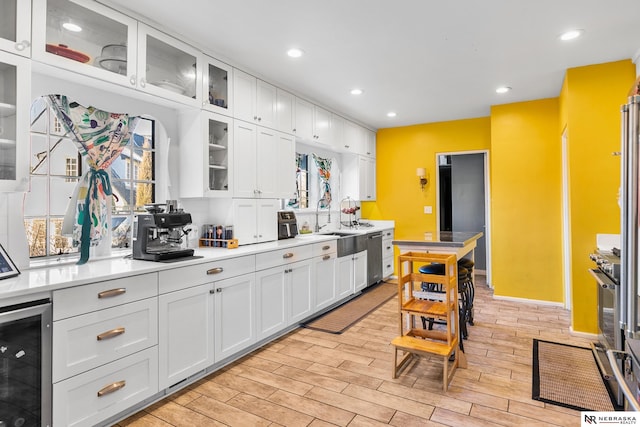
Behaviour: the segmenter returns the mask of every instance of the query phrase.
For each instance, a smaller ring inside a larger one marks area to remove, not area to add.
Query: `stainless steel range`
[[[622,407],[623,401],[623,396],[606,354],[606,350],[624,350],[624,333],[621,323],[621,309],[622,299],[620,288],[620,250],[614,246],[609,249],[599,249],[590,255],[590,259],[595,262],[596,268],[590,270],[598,285],[598,328],[599,342],[592,347],[604,379],[607,383],[617,405]]]

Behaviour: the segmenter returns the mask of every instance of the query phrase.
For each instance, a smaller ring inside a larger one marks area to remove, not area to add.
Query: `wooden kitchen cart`
[[[404,368],[413,355],[437,355],[443,357],[443,390],[446,391],[457,367],[466,368],[466,360],[459,346],[460,335],[458,307],[458,293],[457,262],[455,254],[437,254],[418,252],[408,252],[398,256],[397,262],[400,335],[390,342],[394,347],[393,378],[397,377],[399,371]],[[430,330],[417,327],[420,316],[445,322],[444,329]],[[418,272],[418,267],[434,263],[444,264],[444,274],[423,274]],[[440,284],[443,292],[423,292],[422,282]],[[406,353],[398,363],[398,349]]]

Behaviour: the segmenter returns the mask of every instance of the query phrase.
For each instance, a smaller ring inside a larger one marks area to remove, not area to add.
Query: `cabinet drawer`
[[[313,244],[313,257],[321,256],[326,254],[337,253],[337,240],[330,240],[328,241]]]
[[[383,259],[387,257],[393,257],[394,255],[394,248],[392,242],[392,240],[383,240],[382,243],[382,255]]]
[[[158,392],[158,379],[157,347],[152,347],[124,358],[53,385],[53,425],[75,427],[97,425],[102,421],[150,397]]]
[[[177,268],[160,272],[159,281],[159,293],[162,294],[202,284],[221,280],[254,272],[255,268],[255,255],[210,262],[193,266]]]
[[[256,254],[256,271],[274,267],[310,258],[313,256],[313,249],[311,244],[298,246],[285,249]]]
[[[394,234],[394,229],[388,229],[382,231],[382,236],[383,240],[386,239],[388,239],[393,240]]]
[[[387,258],[383,258],[383,271],[382,275],[384,279],[385,278],[392,276],[394,271],[394,259],[393,257],[389,257]]]
[[[147,299],[99,311],[54,322],[53,329],[53,383],[57,382],[69,377],[102,365],[157,344],[158,338],[158,310],[157,297]]]
[[[119,305],[151,297],[157,296],[158,286],[157,288],[158,279],[157,272],[112,280],[59,290],[53,292],[53,321]]]

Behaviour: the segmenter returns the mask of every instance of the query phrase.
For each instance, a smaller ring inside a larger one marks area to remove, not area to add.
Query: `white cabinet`
[[[158,322],[161,335],[159,342],[159,389],[165,389],[214,364],[214,295],[210,283],[160,295],[158,300],[159,312]]]
[[[137,71],[138,87],[144,91],[156,95],[171,98],[177,101],[199,107],[202,105],[202,85],[203,73],[202,69],[203,55],[196,49],[155,29],[144,24],[138,22],[138,44]]]
[[[288,326],[307,318],[313,313],[313,284],[311,275],[312,265],[311,259],[290,263],[256,272],[257,292],[257,318],[258,340],[263,339],[278,332]]]
[[[233,151],[232,143],[234,135],[233,118],[205,111],[193,111],[189,110],[180,114],[180,148],[181,154],[179,158],[180,170],[180,197],[231,197],[233,186]]]
[[[376,134],[372,131],[364,128],[364,145],[362,154],[371,157],[376,158]]]
[[[227,287],[229,279],[245,275],[252,276],[255,269],[255,256],[245,256],[241,257],[209,262],[192,266],[174,268],[159,272],[158,322],[159,326],[159,383],[161,391],[215,364],[215,342],[223,337],[213,330],[217,328],[224,332],[229,328],[233,331],[234,325],[215,325],[216,299],[229,297],[227,302],[232,301],[233,289],[223,294],[222,289]],[[225,342],[218,346],[232,346],[232,339],[226,333]],[[247,304],[252,304],[249,298]]]
[[[53,398],[53,415],[54,425],[73,426],[90,426],[99,424],[104,420],[145,400],[158,392],[158,273],[150,273],[53,291],[53,315],[52,348],[56,349],[52,358]]]
[[[0,6],[0,49],[12,53],[27,57],[31,57],[31,2],[22,0],[4,0]]]
[[[289,267],[276,267],[256,272],[256,307],[257,329],[257,337],[258,341],[276,333],[287,326],[288,319],[286,309],[286,289],[285,270]]]
[[[394,269],[394,248],[392,243],[394,235],[394,229],[387,229],[382,231],[382,259],[383,263],[382,274],[383,279],[386,279],[393,275]]]
[[[295,105],[295,123],[296,137],[304,141],[328,144],[331,136],[330,131],[331,113],[324,109],[300,98],[296,98]]]
[[[277,213],[279,206],[279,201],[276,199],[233,199],[232,203],[234,234],[238,240],[240,245],[265,242],[277,240]]]
[[[252,123],[260,124],[262,126],[275,129],[277,122],[277,102],[276,87],[244,72],[234,69],[233,75],[234,87],[234,116],[239,119]]]
[[[214,317],[215,333],[215,361],[219,362],[248,347],[256,342],[255,301],[255,274],[252,273],[219,281],[214,283],[215,297]]]
[[[367,250],[351,255],[336,259],[336,275],[337,301],[346,297],[352,294],[360,291],[367,286]]]
[[[357,253],[353,255],[354,271],[354,291],[359,292],[367,286],[367,254],[366,250]]]
[[[282,132],[289,134],[295,134],[296,130],[295,123],[296,123],[295,110],[295,96],[292,94],[277,87],[276,93],[277,95],[277,129]]]
[[[233,112],[233,68],[229,65],[208,56],[204,56],[203,69],[203,108],[220,114],[232,116]]]
[[[313,314],[314,302],[314,290],[315,284],[312,279],[312,261],[309,259],[288,265],[288,267],[285,271],[287,288],[287,304],[288,324],[291,325],[297,323]]]
[[[314,266],[313,270],[314,276],[313,280],[315,284],[314,288],[315,292],[314,299],[314,311],[319,311],[331,305],[337,300],[336,275],[336,252],[331,252],[313,259]]]
[[[235,119],[234,124],[234,168],[233,175],[234,189],[233,193],[234,197],[289,198],[293,194],[295,183],[295,149],[294,140],[290,135]]]
[[[339,152],[344,152],[345,150],[343,146],[345,138],[345,132],[346,120],[340,116],[332,113],[330,124],[330,135],[329,144],[334,151]]]
[[[102,425],[104,420],[130,408],[158,393],[158,362],[157,347],[152,347],[60,382],[53,384],[53,425],[74,427]]]
[[[0,51],[0,192],[11,191],[26,191],[28,186],[29,144],[29,123],[31,76],[30,61],[26,58]]]
[[[101,4],[86,0],[33,0],[33,27],[39,30],[33,32],[32,57],[41,62],[106,81],[129,87],[181,103],[197,107],[202,106],[202,64],[204,55],[194,48],[180,41]],[[68,22],[80,26],[84,31],[70,31],[61,25]]]
[[[345,121],[344,138],[342,144],[342,151],[346,153],[358,154],[363,151],[364,143],[364,129],[358,125],[352,122],[347,120]]]
[[[376,199],[376,159],[370,157],[358,155],[343,156],[344,161],[343,184],[343,197],[350,197],[357,200],[366,201],[372,201]]]

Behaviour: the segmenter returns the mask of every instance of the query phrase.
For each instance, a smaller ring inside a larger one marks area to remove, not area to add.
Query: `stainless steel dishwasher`
[[[382,232],[374,232],[367,234],[367,286],[370,286],[382,280]]]

